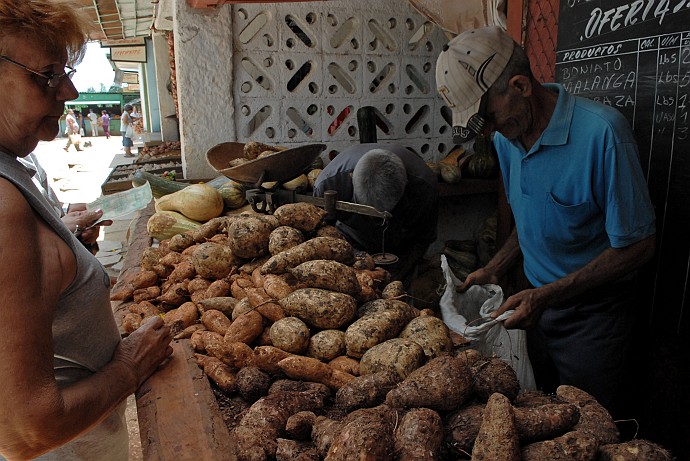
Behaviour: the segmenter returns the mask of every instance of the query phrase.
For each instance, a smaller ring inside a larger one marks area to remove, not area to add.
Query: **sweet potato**
[[[347,294],[312,288],[303,288],[295,291],[278,301],[286,315],[300,318],[309,325],[321,329],[336,329],[350,322],[356,313],[357,303],[355,299]]]
[[[277,438],[276,461],[320,461],[320,457],[316,448],[312,444],[308,442],[287,439],[281,438]]]
[[[411,341],[400,338],[393,338],[371,348],[362,356],[359,367],[361,375],[371,374],[380,371],[394,371],[403,379],[407,377],[410,373],[421,366],[424,362],[424,351],[419,345]]]
[[[276,255],[281,252],[300,244],[305,241],[303,233],[299,230],[289,226],[283,226],[281,225],[272,231],[269,237],[269,253],[272,255]]]
[[[188,282],[187,288],[189,293],[193,294],[199,291],[203,291],[207,289],[211,285],[212,281],[208,279],[199,276],[192,279]]]
[[[411,319],[401,332],[399,337],[413,341],[421,346],[427,359],[450,354],[453,348],[453,344],[450,335],[450,331],[446,324],[441,319],[431,316],[422,316]]]
[[[238,341],[248,344],[255,340],[263,332],[264,324],[263,326],[264,319],[257,311],[250,311],[236,318],[226,331],[225,338],[225,342],[234,342]]]
[[[180,233],[182,234],[177,234],[170,238],[168,242],[168,246],[171,251],[182,252],[189,247],[195,244],[193,237],[189,234],[185,233]]]
[[[249,141],[243,145],[243,152],[244,158],[249,160],[253,160],[257,158],[260,153],[265,151],[278,152],[286,149],[280,146],[273,146],[262,143],[255,141]]]
[[[394,433],[395,439],[395,454],[397,459],[401,461],[435,461],[439,459],[443,437],[443,427],[440,415],[436,412],[427,408],[415,408],[407,412],[402,418]]]
[[[310,337],[310,332],[308,327],[303,321],[296,317],[285,317],[285,318],[275,321],[270,328],[270,339],[272,345],[293,354],[300,354],[306,351]]]
[[[483,413],[482,422],[472,450],[472,459],[478,461],[521,461],[519,438],[515,426],[513,409],[508,399],[503,394],[495,393],[489,399]]]
[[[377,460],[386,460],[393,459],[394,447],[394,440],[393,431],[397,416],[395,411],[384,405],[376,407],[357,410],[346,417],[345,424],[335,438],[328,451],[327,460],[332,461],[345,461],[366,459]]]
[[[608,412],[602,405],[597,402],[595,398],[586,392],[574,386],[562,385],[557,388],[556,392],[557,396],[567,402],[572,403],[578,406],[580,417],[578,422],[573,429],[593,435],[601,445],[619,442],[619,431],[613,420]]]
[[[302,232],[311,232],[321,225],[327,214],[325,210],[311,204],[302,202],[284,204],[275,210],[274,215],[279,220],[281,225],[292,227]]]
[[[286,317],[284,312],[282,306],[269,296],[263,288],[251,288],[247,287],[245,291],[248,300],[251,306],[265,318],[273,322],[278,321]]]
[[[239,300],[247,297],[246,288],[254,288],[253,283],[250,278],[244,277],[238,277],[232,282],[231,287],[231,293],[233,297]]]
[[[326,386],[320,383],[304,381],[297,381],[289,379],[276,379],[271,386],[268,392],[269,394],[283,392],[304,392],[317,394],[325,399],[329,398],[332,394],[331,390]]]
[[[345,354],[345,333],[339,330],[330,329],[320,331],[310,337],[305,355],[322,361],[327,362]]]
[[[272,378],[265,372],[256,367],[248,366],[240,369],[237,373],[237,388],[240,396],[248,402],[254,402],[259,398],[268,394],[268,391],[272,383]]]
[[[279,275],[273,274],[266,274],[264,277],[264,283],[263,287],[269,297],[276,300],[282,299],[291,293],[296,289],[302,287],[297,285],[297,283],[293,276],[288,273]]]
[[[201,354],[195,354],[197,362],[207,376],[212,381],[222,390],[227,393],[233,393],[237,391],[237,381],[235,376],[229,366],[228,366],[215,357],[206,356]]]
[[[520,389],[519,381],[515,372],[509,363],[497,357],[485,358],[472,365],[472,370],[474,377],[474,393],[476,397],[483,401],[487,401],[493,393],[498,392],[506,396],[512,402],[518,394]]]
[[[270,346],[258,346],[254,348],[254,364],[259,368],[273,375],[282,375],[283,373],[281,367],[277,364],[282,360],[293,355],[276,347]]]
[[[354,297],[358,296],[361,290],[356,274],[355,270],[349,266],[333,260],[311,260],[300,264],[289,270],[299,283],[306,287],[323,289],[347,294]]]
[[[216,357],[226,364],[235,369],[254,366],[254,356],[252,348],[247,344],[240,342],[226,342],[223,337],[218,342],[215,336],[213,340],[206,348],[207,354]]]
[[[128,334],[133,332],[138,329],[141,324],[143,320],[143,316],[140,314],[129,312],[123,316],[122,323],[122,329]]]
[[[190,344],[196,352],[203,353],[208,353],[207,348],[211,350],[220,350],[223,346],[223,336],[217,333],[209,331],[204,329],[193,332],[190,338]]]
[[[385,401],[387,393],[398,385],[402,379],[397,373],[390,371],[382,371],[357,377],[346,384],[336,391],[335,406],[347,412],[366,407],[373,407],[381,404]]]
[[[354,376],[360,376],[360,366],[359,361],[349,357],[345,356],[339,356],[328,362],[331,367],[337,370],[350,374]]]
[[[578,431],[572,431],[550,440],[529,444],[523,447],[521,455],[523,461],[546,461],[559,460],[588,461],[596,459],[598,447],[598,443],[595,437],[589,433]]]
[[[184,280],[191,280],[196,276],[196,272],[193,263],[189,260],[185,259],[174,266],[173,272],[169,275],[168,280],[174,282],[181,282]]]
[[[189,232],[190,236],[193,238],[196,243],[204,243],[206,240],[211,238],[219,232],[225,221],[224,217],[217,217],[209,220],[197,228]]]
[[[323,397],[314,393],[302,392],[283,392],[270,394],[258,400],[247,410],[234,430],[234,435],[236,443],[238,461],[257,460],[268,460],[275,458],[277,447],[277,439],[282,432],[289,417],[299,411],[316,411],[324,407]]]
[[[264,346],[268,345],[273,346],[273,345],[270,338],[270,331],[271,325],[266,325],[268,326],[265,326],[263,331],[261,335],[255,339],[254,344],[257,346]]]
[[[228,244],[234,255],[241,258],[250,259],[262,256],[268,254],[268,247],[270,234],[276,226],[272,226],[268,221],[256,216],[246,216],[231,221],[227,229],[229,239]]]
[[[349,265],[354,261],[354,250],[350,244],[344,240],[325,237],[315,237],[269,258],[269,260],[263,265],[261,270],[263,274],[280,274],[284,273],[289,269],[309,260],[322,259],[334,260]]]
[[[183,330],[179,333],[173,336],[174,340],[186,339],[191,338],[192,334],[196,331],[205,330],[205,326],[201,323],[197,323],[189,326]]]
[[[233,310],[239,301],[235,298],[230,296],[223,296],[219,297],[211,297],[200,300],[197,303],[197,307],[202,315],[206,310],[217,310],[223,313],[227,316],[232,316]]]
[[[189,300],[189,293],[187,289],[187,281],[181,281],[183,282],[174,283],[156,299],[161,302],[170,306],[180,306]]]
[[[246,297],[237,302],[234,307],[231,316],[231,320],[235,321],[238,317],[246,313],[254,310],[249,302],[248,298]]]
[[[230,246],[223,245],[211,242],[206,242],[200,244],[194,251],[191,258],[196,273],[205,278],[214,279],[220,279],[228,275],[234,266],[238,266],[243,261],[231,250]]]
[[[470,368],[460,360],[451,356],[441,356],[430,360],[425,364],[413,371],[394,389],[387,394],[386,402],[389,406],[397,408],[408,407],[424,407],[443,411],[456,409],[469,398],[472,388],[472,377]]]
[[[153,271],[147,270],[143,270],[138,272],[130,282],[133,288],[135,289],[145,288],[153,286],[157,284],[159,279],[157,274]]]
[[[346,373],[336,370],[316,359],[294,355],[279,361],[278,365],[285,375],[293,379],[317,382],[325,385],[332,389],[337,390],[355,378],[355,377]]]
[[[153,267],[161,263],[161,259],[163,256],[162,252],[158,248],[152,247],[148,247],[143,250],[142,255],[140,261],[140,265],[142,269],[147,270],[152,270]]]
[[[161,306],[154,304],[147,300],[144,300],[137,303],[129,304],[128,309],[130,312],[142,315],[144,317],[148,317],[156,315],[160,315],[164,312]]]
[[[372,301],[363,306],[359,310],[365,314],[347,328],[345,337],[347,353],[349,357],[361,358],[367,350],[376,345],[393,338],[397,337],[409,322],[416,317],[416,310],[402,301],[381,299]]]
[[[175,335],[179,333],[194,323],[198,320],[198,312],[196,306],[191,302],[184,302],[181,306],[166,313],[164,317],[164,322],[170,329],[172,334]]]
[[[232,322],[226,315],[221,312],[217,310],[207,310],[201,317],[201,322],[208,330],[213,331],[220,334],[225,335]]]
[[[185,258],[179,253],[172,251],[160,258],[159,263],[163,265],[173,267],[181,262]]]

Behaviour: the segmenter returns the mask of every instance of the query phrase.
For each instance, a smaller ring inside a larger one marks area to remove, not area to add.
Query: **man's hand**
[[[528,329],[536,325],[542,313],[548,306],[548,301],[543,289],[533,288],[521,291],[510,297],[501,305],[499,309],[491,314],[491,318],[496,318],[505,312],[511,310],[516,310],[513,314],[504,321],[504,327],[508,329]]]
[[[462,284],[456,287],[456,292],[465,292],[470,286],[474,285],[497,284],[498,282],[498,277],[484,268],[481,268],[471,273],[470,273]]]

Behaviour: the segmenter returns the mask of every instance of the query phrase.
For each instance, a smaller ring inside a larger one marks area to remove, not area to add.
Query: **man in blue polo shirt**
[[[538,386],[552,392],[558,384],[571,384],[590,393],[613,413],[619,411],[634,320],[636,270],[653,257],[655,246],[655,216],[639,161],[636,142],[626,119],[615,109],[567,93],[560,84],[541,84],[534,79],[526,53],[501,28],[491,27],[466,31],[449,42],[438,58],[436,73],[438,91],[453,112],[454,142],[459,144],[482,132],[495,132],[494,143],[498,155],[507,197],[515,219],[515,228],[506,243],[484,267],[470,274],[458,289],[462,291],[474,284],[495,283],[522,256],[525,275],[532,286],[509,297],[496,314],[516,310],[504,323],[506,328],[528,328],[528,344]]]

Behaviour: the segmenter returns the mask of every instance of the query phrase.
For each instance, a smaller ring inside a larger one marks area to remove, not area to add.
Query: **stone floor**
[[[61,138],[48,142],[40,142],[35,151],[39,161],[53,182],[53,187],[59,199],[64,203],[89,203],[101,196],[101,186],[116,165],[132,163],[135,159],[124,157],[120,135],[109,138],[101,137],[84,137],[83,142],[88,141],[92,144],[79,153],[71,146],[67,152],[64,150],[66,139]],[[97,256],[112,277],[116,278],[119,273],[123,258],[127,250],[127,243],[131,225],[136,213],[115,220],[111,226],[101,228],[99,239],[99,252]],[[130,438],[130,461],[139,461],[143,459],[140,440],[135,397],[129,396],[126,415]],[[134,146],[143,145],[140,139]]]

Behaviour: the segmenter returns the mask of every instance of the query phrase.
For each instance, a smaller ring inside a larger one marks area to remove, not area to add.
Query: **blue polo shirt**
[[[637,145],[629,124],[623,115],[615,109],[587,99],[571,95],[559,84],[546,84],[547,89],[559,93],[554,113],[547,127],[533,147],[527,153],[518,140],[512,142],[497,132],[494,138],[509,204],[514,215],[521,249],[524,257],[524,273],[535,287],[548,284],[581,268],[609,248],[622,248],[655,234],[655,215],[639,160]]]

